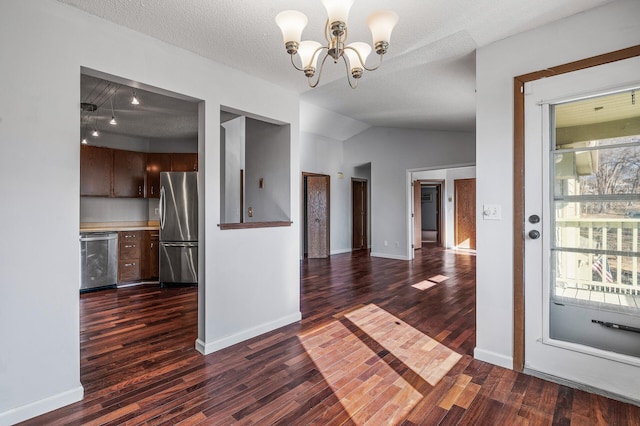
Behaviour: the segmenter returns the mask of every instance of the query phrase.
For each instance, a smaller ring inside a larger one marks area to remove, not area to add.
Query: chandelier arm
[[[299,71],[304,71],[304,69],[299,67],[295,64],[294,59],[293,59],[295,54],[290,54],[291,62],[294,68]]]
[[[324,34],[325,38],[328,43],[331,43],[332,39],[331,35],[329,18],[327,18],[325,25],[325,29]]]
[[[366,66],[362,60],[361,61],[362,64],[364,69],[368,71],[374,71],[378,69],[381,66],[382,62],[383,55],[382,54],[378,54],[379,58],[378,64],[374,67],[370,68]],[[359,53],[358,56],[360,56]]]
[[[355,86],[350,75],[349,65],[347,61],[347,59],[343,54],[342,58],[345,65],[346,72],[349,85],[352,89],[356,89],[358,86],[358,79],[352,79],[354,80],[355,80]]]
[[[317,79],[315,83],[313,85],[311,82],[312,77],[308,77],[308,83],[311,88],[316,88],[318,85],[320,81],[324,65],[329,55],[327,54],[326,53],[321,63],[320,68],[317,74]]]

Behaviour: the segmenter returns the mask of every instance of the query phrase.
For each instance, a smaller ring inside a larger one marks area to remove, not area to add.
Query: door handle
[[[539,231],[537,230],[530,230],[528,234],[530,239],[534,239],[532,240],[538,239],[541,235]]]

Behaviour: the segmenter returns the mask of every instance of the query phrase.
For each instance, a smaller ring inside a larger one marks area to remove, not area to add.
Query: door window
[[[551,106],[552,140],[550,157],[552,194],[553,227],[554,233],[551,239],[551,298],[554,303],[585,305],[605,310],[634,313],[640,312],[640,278],[639,247],[640,203],[640,91],[627,90],[623,92],[563,103]]]

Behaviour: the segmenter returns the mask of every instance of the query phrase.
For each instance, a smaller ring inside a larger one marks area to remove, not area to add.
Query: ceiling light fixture
[[[308,80],[309,87],[315,88],[319,83],[325,61],[330,56],[336,64],[342,57],[347,69],[347,79],[351,88],[355,89],[358,85],[358,80],[362,77],[364,70],[371,71],[378,69],[382,61],[382,57],[388,50],[391,33],[398,20],[398,15],[391,11],[376,11],[366,19],[372,34],[373,44],[376,52],[379,56],[379,63],[373,67],[366,67],[366,60],[372,49],[367,43],[359,42],[345,44],[348,35],[347,20],[349,11],[355,0],[321,0],[327,11],[328,17],[325,26],[325,36],[327,45],[323,46],[315,41],[301,41],[302,32],[308,21],[307,17],[300,12],[291,10],[283,11],[276,16],[276,22],[282,31],[286,50],[290,54],[291,62],[295,69],[303,71]],[[313,82],[319,57],[322,50],[326,50],[315,82]],[[294,56],[299,53],[301,66],[295,65]]]
[[[99,130],[98,132],[97,128],[94,128],[91,133],[92,136],[95,137],[99,137]]]
[[[137,92],[133,91],[133,95],[131,100],[131,104],[134,105],[139,105],[140,103],[136,95],[136,93]]]
[[[88,141],[86,137],[84,137],[81,141],[81,143],[86,145],[87,143],[88,145]]]

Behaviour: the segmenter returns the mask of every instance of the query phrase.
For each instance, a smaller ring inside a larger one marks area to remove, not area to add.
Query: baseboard
[[[396,255],[392,254],[375,252],[371,252],[369,256],[376,257],[385,258],[399,260],[410,260],[407,256],[403,255]]]
[[[474,358],[492,364],[509,369],[513,369],[513,361],[512,357],[507,356],[490,351],[483,350],[476,347],[474,350]]]
[[[84,389],[81,385],[73,389],[42,399],[4,412],[0,413],[0,425],[12,425],[35,417],[48,412],[82,400],[84,395]]]
[[[348,248],[349,249],[342,249],[332,250],[330,253],[330,255],[335,255],[339,254],[348,253],[352,252],[352,249]]]
[[[595,387],[581,383],[544,373],[533,369],[525,368],[523,372],[526,374],[537,377],[541,379],[549,381],[576,389],[603,396],[612,399],[638,406],[640,406],[640,399],[635,399],[622,395],[611,392]]]
[[[301,320],[302,318],[301,312],[297,312],[297,313],[251,328],[215,341],[207,343],[198,338],[195,343],[196,350],[205,355],[209,354],[249,339],[276,329]]]

